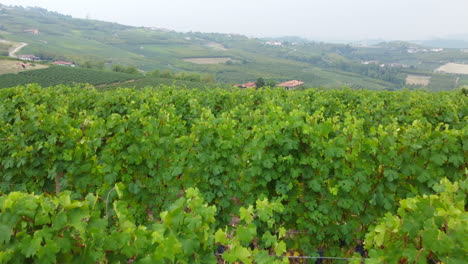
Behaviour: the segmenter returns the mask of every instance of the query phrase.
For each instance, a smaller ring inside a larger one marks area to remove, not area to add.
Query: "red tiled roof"
[[[254,88],[256,87],[256,83],[254,82],[250,82],[243,84],[242,87],[245,88]]]
[[[284,82],[277,85],[277,86],[282,87],[294,87],[299,86],[303,84],[304,84],[304,82],[296,80],[292,80],[290,81]]]
[[[256,83],[254,82],[247,82],[249,83],[242,84],[238,84],[234,85],[234,87],[249,88],[254,88],[256,87]]]

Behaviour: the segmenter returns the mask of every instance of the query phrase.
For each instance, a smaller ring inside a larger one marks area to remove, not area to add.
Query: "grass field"
[[[11,45],[5,42],[0,41],[0,56],[8,56],[9,52],[9,50],[11,47]]]
[[[448,90],[452,90],[456,88],[455,82],[456,83],[457,76],[456,76],[449,74],[433,74],[431,80],[430,84],[428,86],[429,90],[438,91]]]
[[[468,86],[468,76],[461,76],[459,80],[458,78],[458,84],[459,88],[461,86]]]
[[[232,59],[228,57],[221,57],[219,58],[189,58],[183,59],[184,61],[196,64],[221,64],[225,63],[230,60]]]
[[[435,71],[437,72],[441,72],[457,74],[468,74],[468,65],[464,64],[450,63],[448,63],[440,67]]]
[[[216,50],[226,51],[227,50],[224,45],[217,43],[211,42],[213,43],[208,43],[206,46],[210,47]]]
[[[13,73],[17,73],[26,71],[33,70],[43,69],[48,67],[47,65],[30,63],[24,63],[24,64],[20,61],[12,60],[0,60],[0,75],[4,74]],[[21,67],[22,63],[25,67],[26,68]]]
[[[408,85],[427,86],[430,84],[431,78],[430,76],[414,75],[408,75],[406,79],[406,84]]]

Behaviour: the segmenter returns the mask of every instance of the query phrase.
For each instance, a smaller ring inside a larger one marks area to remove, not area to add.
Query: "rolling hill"
[[[304,81],[306,87],[321,87],[330,88],[347,86],[353,88],[360,88],[380,90],[385,89],[395,90],[404,86],[407,70],[400,67],[372,65],[363,65],[362,60],[377,60],[395,65],[406,64],[427,74],[432,74],[432,70],[444,63],[468,59],[468,54],[453,50],[430,54],[408,54],[406,51],[411,44],[397,45],[393,44],[370,47],[358,47],[349,45],[308,42],[300,38],[286,37],[277,42],[231,34],[203,33],[194,32],[182,33],[155,28],[135,27],[100,21],[74,18],[39,8],[29,8],[0,6],[0,39],[11,41],[29,43],[17,54],[32,54],[47,60],[66,60],[73,61],[79,65],[89,62],[99,62],[109,68],[116,64],[133,65],[144,71],[159,70],[198,72],[213,74],[220,83],[241,83],[254,80],[260,77],[277,82],[295,79]],[[0,52],[5,52],[6,47],[0,46]]]

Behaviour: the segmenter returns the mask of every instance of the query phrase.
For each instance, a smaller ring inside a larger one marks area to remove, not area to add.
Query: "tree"
[[[90,61],[85,61],[82,65],[81,63],[81,67],[86,68],[93,68],[92,62]]]
[[[265,86],[266,85],[265,80],[261,77],[259,77],[256,82],[255,84],[257,88],[260,88]]]
[[[277,84],[277,82],[270,80],[268,82],[267,80],[266,86],[271,87],[275,87]]]
[[[215,83],[216,81],[216,80],[215,76],[214,76],[210,74],[204,74],[206,75],[202,75],[201,78],[201,82],[208,83]]]
[[[114,64],[112,68],[112,71],[124,73],[133,74],[138,74],[139,72],[138,68],[136,66],[132,66],[126,67],[118,64]]]
[[[131,66],[127,67],[124,71],[125,73],[132,74],[138,74],[139,72],[138,68],[135,66]]]
[[[125,70],[126,70],[124,66],[117,64],[115,64],[114,66],[113,64],[112,71],[119,72],[125,72]]]
[[[101,69],[100,70],[104,69],[105,65],[105,62],[103,61],[95,61],[93,67],[97,69]]]
[[[160,77],[165,78],[173,78],[173,72],[172,74],[169,70],[165,70],[161,73]]]
[[[159,69],[155,69],[154,71],[150,72],[147,73],[148,76],[159,77],[161,74]]]

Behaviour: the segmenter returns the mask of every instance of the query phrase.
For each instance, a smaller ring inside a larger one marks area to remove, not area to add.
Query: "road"
[[[13,47],[9,49],[9,56],[12,57],[16,58],[16,53],[20,51],[23,48],[29,44],[25,43],[18,43],[1,39],[0,38],[0,43],[4,43],[12,45]]]
[[[29,44],[26,43],[20,43],[20,45],[16,47],[9,51],[9,56],[11,57],[15,57],[16,59],[16,53],[20,51],[23,48]]]

